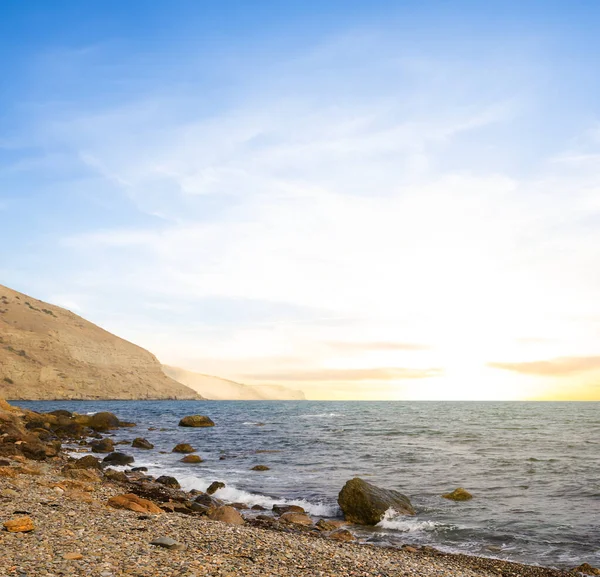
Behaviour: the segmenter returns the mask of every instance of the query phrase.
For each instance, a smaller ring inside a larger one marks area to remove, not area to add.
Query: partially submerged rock
[[[176,489],[180,489],[181,487],[179,483],[176,478],[171,476],[170,476],[165,475],[161,476],[156,479],[156,483],[167,486],[168,487]]]
[[[185,453],[183,454],[191,453],[195,452],[195,450],[190,444],[184,443],[180,443],[175,446],[172,450],[172,452],[179,453]]]
[[[216,491],[220,489],[225,488],[225,483],[217,481],[213,481],[209,486],[206,491],[207,494],[210,495],[214,494]]]
[[[195,464],[203,462],[202,458],[200,456],[196,455],[187,455],[180,460],[180,461],[184,463],[191,464]]]
[[[359,478],[354,478],[346,483],[340,492],[338,498],[338,502],[348,522],[365,525],[375,525],[381,521],[388,509],[392,509],[399,514],[414,515],[415,511],[407,497],[398,491],[380,488]]]
[[[100,440],[92,441],[90,444],[92,452],[97,453],[110,453],[114,451],[114,442],[109,438],[104,438]]]
[[[150,450],[154,448],[154,445],[144,438],[135,438],[132,443],[132,447],[146,450]]]
[[[211,427],[216,425],[209,417],[201,415],[190,415],[192,416],[187,416],[181,419],[178,426],[185,427]]]
[[[474,497],[470,493],[463,488],[460,487],[449,493],[443,494],[442,497],[449,500],[458,501],[467,501],[472,499]]]
[[[264,465],[257,465],[251,468],[253,469],[250,470],[257,471],[266,471],[271,469],[268,466]]]
[[[127,465],[135,461],[133,457],[120,452],[113,452],[105,457],[102,462],[103,466],[110,465],[118,466],[122,466]]]
[[[273,512],[279,515],[289,512],[300,513],[306,513],[305,509],[299,506],[295,505],[280,504],[276,504],[272,506]]]

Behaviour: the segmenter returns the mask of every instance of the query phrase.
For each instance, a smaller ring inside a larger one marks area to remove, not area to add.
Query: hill
[[[148,351],[110,333],[67,310],[38,300],[0,285],[0,397],[15,400],[85,399],[195,399],[202,398],[189,388],[165,375],[158,360]]]
[[[216,400],[305,400],[304,392],[276,385],[246,385],[233,381],[190,371],[175,367],[163,365],[163,369],[168,376],[184,384],[197,392],[207,399]]]

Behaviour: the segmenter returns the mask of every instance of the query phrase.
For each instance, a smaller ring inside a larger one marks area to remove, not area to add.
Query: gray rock
[[[185,545],[178,542],[171,538],[167,537],[161,537],[151,541],[150,545],[165,548],[171,550],[183,550],[186,548]]]

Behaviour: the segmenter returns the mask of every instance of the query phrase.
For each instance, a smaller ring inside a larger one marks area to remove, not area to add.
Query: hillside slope
[[[199,395],[187,387],[165,375],[156,357],[147,351],[104,330],[69,311],[43,302],[0,285],[0,397],[16,400],[73,399],[199,399]]]
[[[207,399],[214,400],[305,400],[304,392],[297,390],[289,389],[282,386],[270,385],[258,386],[241,384],[233,381],[190,371],[176,367],[163,365],[163,369],[168,376],[188,386]]]

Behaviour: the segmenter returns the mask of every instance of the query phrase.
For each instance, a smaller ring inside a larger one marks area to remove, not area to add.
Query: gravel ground
[[[248,526],[236,526],[175,513],[147,516],[134,512],[110,508],[105,504],[109,497],[123,492],[123,488],[109,482],[76,488],[58,474],[58,463],[25,463],[26,472],[0,476],[0,523],[26,515],[33,520],[36,530],[26,533],[0,532],[0,576],[36,577],[73,576],[105,577],[134,576],[144,577],[255,576],[323,577],[370,576],[390,577],[409,576],[437,577],[442,576],[465,577],[532,576],[556,577],[567,574],[559,571],[461,555],[440,554],[433,551],[410,551],[380,548],[352,543],[338,543],[310,534],[294,534]],[[166,536],[185,546],[184,550],[165,549],[151,545],[151,540]],[[15,469],[23,468],[22,463],[12,463]]]

